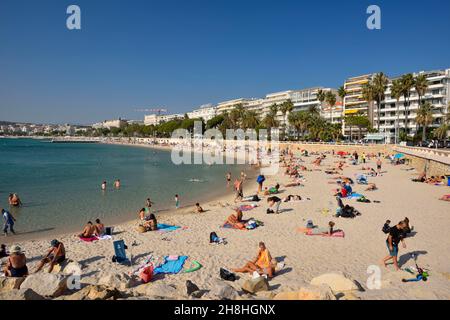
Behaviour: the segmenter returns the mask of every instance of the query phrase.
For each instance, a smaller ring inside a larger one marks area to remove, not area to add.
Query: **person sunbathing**
[[[444,195],[440,198],[438,199],[444,201],[449,201],[450,203],[450,194],[448,195]]]
[[[266,274],[270,278],[272,278],[275,270],[273,261],[269,251],[265,246],[264,242],[259,242],[259,250],[257,256],[254,260],[247,262],[242,268],[232,269],[233,272],[240,273],[252,273],[256,271],[261,275]]]
[[[227,222],[235,228],[240,229],[246,229],[245,223],[243,221],[243,214],[242,212],[239,208],[234,211],[236,211],[235,214],[230,215],[227,219]]]
[[[147,231],[155,231],[158,229],[157,226],[157,220],[155,215],[153,214],[151,214],[147,217],[146,218],[144,224],[144,226]]]
[[[20,278],[28,275],[28,269],[26,264],[27,260],[25,255],[22,251],[20,247],[15,245],[10,248],[10,255],[3,271],[4,271],[6,277],[16,277]]]
[[[289,195],[283,199],[283,202],[297,201],[301,201],[302,199],[303,198],[299,195]]]
[[[103,223],[101,223],[100,219],[96,219],[96,223],[94,227],[95,229],[94,235],[95,234],[97,236],[103,236],[105,233],[105,227]]]
[[[36,273],[40,271],[46,264],[50,264],[50,266],[48,272],[51,273],[53,269],[56,264],[60,264],[66,260],[66,256],[65,248],[62,242],[57,241],[56,239],[51,241],[51,247],[44,258],[41,260],[36,271]]]
[[[199,203],[196,203],[195,207],[194,211],[195,209],[195,213],[203,213],[205,212],[203,208],[201,207]]]
[[[375,183],[369,183],[367,188],[364,190],[368,191],[372,191],[377,190],[377,187]]]
[[[412,179],[413,182],[425,182],[426,180],[426,174],[427,173],[423,172],[419,175],[419,177],[415,179]]]
[[[82,238],[91,238],[93,237],[95,232],[95,228],[92,222],[90,221],[88,221],[88,222],[84,228],[81,234],[79,234],[79,237]]]

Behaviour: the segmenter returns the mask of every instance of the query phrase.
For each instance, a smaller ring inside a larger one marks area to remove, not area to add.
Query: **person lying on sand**
[[[377,187],[375,183],[369,183],[367,188],[364,190],[368,191],[372,191],[377,190]]]
[[[36,273],[40,271],[46,264],[50,264],[50,266],[48,272],[51,273],[53,269],[56,264],[60,264],[66,260],[66,256],[65,248],[62,242],[57,241],[56,239],[51,241],[51,247],[45,256],[40,262],[36,271]]]
[[[227,219],[227,222],[235,228],[240,229],[246,229],[245,223],[243,223],[242,217],[243,219],[243,214],[241,210],[238,207],[235,211],[235,214],[230,215]]]
[[[450,193],[449,195],[445,195],[440,198],[439,199],[439,200],[446,201],[450,202]]]
[[[301,201],[302,199],[303,198],[299,195],[289,195],[283,199],[283,202],[297,201]]]
[[[196,202],[194,211],[197,213],[201,213],[205,212],[203,208],[202,208],[198,202],[197,204]]]
[[[419,178],[413,179],[411,180],[414,182],[425,182],[426,180],[426,174],[427,173],[423,172],[417,177]]]
[[[259,250],[257,256],[254,260],[247,262],[242,268],[232,269],[233,272],[240,273],[252,273],[256,271],[261,275],[266,274],[270,278],[272,278],[275,270],[273,261],[269,251],[265,246],[264,242],[259,242]]]
[[[84,238],[91,238],[93,237],[95,232],[95,228],[92,222],[90,221],[88,221],[88,222],[84,228],[81,234],[79,234],[79,237]]]

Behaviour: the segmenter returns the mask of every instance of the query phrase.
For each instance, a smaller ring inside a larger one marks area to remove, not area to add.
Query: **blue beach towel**
[[[175,274],[179,273],[182,269],[185,262],[188,257],[186,256],[179,256],[177,260],[168,260],[169,256],[165,256],[163,264],[154,269],[154,275],[162,273],[167,274]]]
[[[346,198],[351,199],[356,199],[354,198],[358,199],[362,197],[363,197],[363,195],[358,193],[353,193]]]
[[[174,226],[165,224],[157,224],[158,231],[163,232],[169,232],[174,231],[182,227],[177,226]]]

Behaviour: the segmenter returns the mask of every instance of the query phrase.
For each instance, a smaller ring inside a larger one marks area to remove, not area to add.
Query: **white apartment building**
[[[164,122],[166,122],[178,119],[183,119],[185,115],[181,114],[163,115],[152,114],[150,115],[146,115],[144,118],[144,124],[148,126],[151,125],[158,125]]]
[[[192,111],[187,113],[188,117],[191,119],[195,119],[202,118],[205,122],[215,117],[216,116],[217,108],[211,104],[205,104],[196,109]]]
[[[128,122],[125,120],[118,118],[120,119],[114,120],[106,120],[102,122],[93,124],[92,126],[94,129],[107,128],[105,129],[118,128],[122,128],[127,125]]]
[[[445,70],[429,71],[423,71],[413,74],[414,78],[422,74],[426,75],[428,82],[428,88],[425,96],[421,97],[421,103],[428,102],[433,106],[433,122],[429,127],[436,128],[442,124],[446,115],[450,110],[448,110],[448,104],[450,101],[450,69]],[[388,87],[385,93],[385,98],[380,107],[380,116],[379,118],[376,107],[374,111],[374,126],[375,128],[380,120],[380,131],[391,137],[392,143],[395,136],[396,130],[395,130],[397,118],[397,103],[396,99],[392,97],[391,93],[392,81],[401,77],[391,79]],[[419,97],[414,87],[411,91],[410,101],[410,105],[408,109],[408,135],[413,136],[420,129],[415,120],[419,106]],[[404,103],[404,99],[402,96],[398,103],[399,119],[398,127],[405,130],[406,121]]]

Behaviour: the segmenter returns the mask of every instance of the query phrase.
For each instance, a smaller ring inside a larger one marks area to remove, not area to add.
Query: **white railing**
[[[395,146],[394,149],[395,151],[403,153],[407,155],[415,156],[439,162],[450,165],[450,151],[445,150],[425,148],[417,147],[399,146]]]

